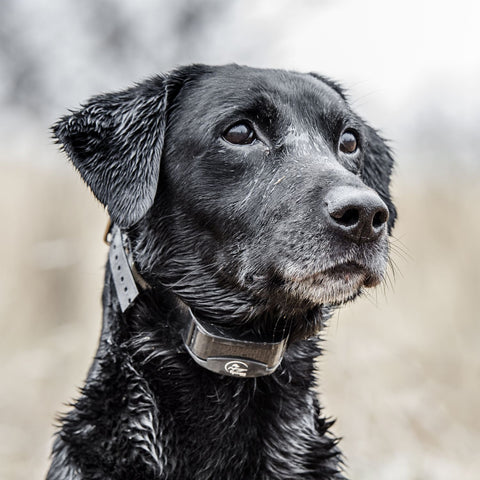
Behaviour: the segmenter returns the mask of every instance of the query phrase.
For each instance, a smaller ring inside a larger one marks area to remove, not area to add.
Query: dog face
[[[326,306],[340,304],[355,297],[363,288],[379,284],[385,272],[388,256],[388,231],[392,228],[396,214],[388,190],[393,161],[388,148],[376,132],[351,110],[339,86],[317,75],[231,66],[219,67],[194,66],[177,70],[168,76],[155,78],[124,92],[94,98],[80,111],[63,119],[54,127],[55,134],[96,196],[107,206],[112,219],[130,233],[139,270],[153,285],[162,284],[174,292],[198,314],[214,322],[261,323],[264,328],[280,318],[307,319],[298,335],[309,335],[319,327],[312,319]]]

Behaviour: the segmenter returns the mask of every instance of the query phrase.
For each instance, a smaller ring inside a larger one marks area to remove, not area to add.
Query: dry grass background
[[[480,478],[480,387],[479,323],[480,267],[478,205],[480,201],[479,179],[457,180],[425,186],[408,184],[406,173],[399,175],[395,189],[400,215],[394,242],[395,277],[389,285],[341,311],[331,320],[326,337],[326,355],[319,361],[322,398],[328,415],[339,417],[334,430],[341,436],[350,476],[360,480],[450,480],[454,479],[473,480]],[[40,169],[4,162],[1,166],[0,185],[1,251],[0,300],[0,373],[1,379],[0,414],[0,479],[41,479],[46,472],[55,416],[78,391],[94,353],[100,326],[100,296],[106,247],[101,243],[106,216],[70,168]]]

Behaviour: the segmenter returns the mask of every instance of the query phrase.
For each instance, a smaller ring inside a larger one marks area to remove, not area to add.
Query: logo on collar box
[[[245,363],[241,361],[235,360],[234,361],[230,361],[226,363],[224,367],[226,372],[233,376],[244,377],[246,376],[249,368],[248,364]]]

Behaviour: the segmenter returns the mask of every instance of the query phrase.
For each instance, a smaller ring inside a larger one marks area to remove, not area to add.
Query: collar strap
[[[287,345],[288,337],[278,342],[259,342],[233,338],[216,333],[211,333],[193,314],[189,307],[190,322],[184,342],[187,350],[196,363],[209,370],[219,374],[236,377],[258,377],[271,374],[276,370],[282,359]],[[128,236],[120,230],[118,226],[109,224],[105,236],[105,242],[110,245],[109,256],[110,268],[121,310],[124,313],[134,302],[139,294],[139,289],[144,290],[150,288],[149,284],[144,280],[135,268],[132,252]]]
[[[108,225],[105,237],[106,243],[110,245],[109,258],[110,268],[118,298],[122,312],[125,312],[130,305],[135,301],[139,294],[139,287],[144,290],[150,288],[147,282],[141,276],[136,269],[134,263],[130,243],[126,234],[121,232],[120,228],[116,225]]]
[[[216,373],[236,377],[256,377],[268,375],[274,372],[282,360],[286,347],[288,337],[278,342],[258,342],[236,339],[209,332],[192,313],[189,308],[191,317],[189,329],[185,339],[185,345],[189,353],[196,362],[203,367]]]

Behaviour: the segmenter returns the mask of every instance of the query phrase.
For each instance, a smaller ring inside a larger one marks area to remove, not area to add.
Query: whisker
[[[412,256],[409,252],[408,247],[398,238],[392,235],[389,242],[390,246],[391,249],[401,256],[404,257],[409,260],[414,260]]]

